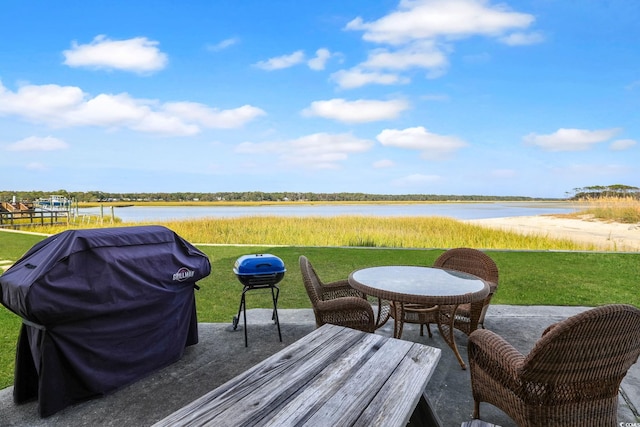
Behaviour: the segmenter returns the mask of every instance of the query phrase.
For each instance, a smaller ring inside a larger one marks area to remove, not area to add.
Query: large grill
[[[282,279],[286,271],[283,261],[276,256],[269,254],[254,254],[242,256],[236,260],[233,270],[239,280],[244,286],[240,302],[238,313],[233,319],[233,329],[236,330],[239,322],[240,314],[243,312],[245,346],[248,346],[247,333],[246,308],[246,293],[251,290],[262,289],[270,289],[273,303],[273,308],[272,319],[277,326],[280,342],[282,339],[277,310],[277,303],[279,295],[279,288],[277,285]]]

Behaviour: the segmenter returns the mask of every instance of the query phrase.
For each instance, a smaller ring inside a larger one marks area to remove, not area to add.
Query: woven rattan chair
[[[327,323],[370,332],[376,331],[376,319],[371,305],[362,293],[352,288],[346,279],[328,283],[323,283],[306,256],[299,256],[299,262],[303,280],[307,293],[311,301],[317,325],[319,327]]]
[[[482,301],[472,304],[465,304],[458,306],[455,315],[454,327],[468,335],[479,327],[484,328],[484,319],[492,297],[497,290],[499,277],[498,269],[496,263],[485,253],[473,248],[454,248],[446,251],[438,257],[434,263],[434,267],[436,267],[464,272],[477,276],[489,283],[490,287],[490,291],[487,297]]]
[[[484,318],[491,299],[498,287],[498,269],[496,263],[486,254],[476,249],[470,248],[454,248],[446,251],[438,257],[434,263],[434,267],[470,273],[490,283],[490,293],[484,300],[473,304],[463,304],[458,307],[455,313],[454,327],[468,335],[479,326],[484,327]],[[420,335],[423,336],[423,326],[427,326],[429,337],[433,336],[429,326],[430,323],[437,323],[435,318],[438,314],[438,307],[429,307],[413,304],[409,305],[405,304],[404,309],[404,322],[420,324]],[[443,315],[452,315],[451,311],[447,311],[447,307],[440,307]]]
[[[468,349],[474,405],[474,418],[480,418],[480,402],[487,402],[501,409],[517,422],[518,426],[617,426],[617,408],[619,387],[628,370],[637,360],[640,355],[640,309],[630,305],[606,305],[580,313],[547,328],[528,355],[523,355],[498,335],[488,330],[477,330],[470,335]]]

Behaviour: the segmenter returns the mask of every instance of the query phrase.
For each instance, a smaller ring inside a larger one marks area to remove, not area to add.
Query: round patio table
[[[438,328],[442,337],[453,351],[462,368],[466,370],[466,366],[459,353],[454,338],[454,327],[455,313],[459,305],[483,300],[490,292],[489,284],[477,276],[462,272],[432,267],[418,266],[381,266],[356,270],[349,275],[349,282],[352,287],[366,294],[393,302],[394,318],[394,338],[400,338],[402,334],[404,314],[404,304],[416,304],[435,307]],[[452,310],[440,310],[441,306],[450,306]]]

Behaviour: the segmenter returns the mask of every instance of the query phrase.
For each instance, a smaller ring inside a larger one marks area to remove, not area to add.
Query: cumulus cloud
[[[124,128],[136,131],[152,133],[169,136],[187,136],[199,133],[202,127],[213,128],[237,128],[266,113],[259,108],[246,105],[234,109],[220,110],[196,103],[184,102],[174,102],[162,103],[158,100],[136,99],[126,93],[118,94],[100,94],[92,98],[78,87],[51,85],[26,85],[13,92],[4,87],[0,81],[0,116],[9,115],[18,116],[33,122],[46,124],[57,127],[95,126],[116,129]]]
[[[363,40],[388,46],[372,50],[367,60],[353,68],[351,72],[336,73],[333,77],[342,88],[348,89],[370,84],[395,84],[407,82],[405,78],[388,74],[380,74],[380,70],[393,70],[397,73],[413,68],[427,69],[426,78],[437,78],[445,73],[449,65],[448,56],[452,50],[452,45],[456,40],[477,36],[491,37],[511,46],[539,43],[543,40],[542,34],[533,32],[524,32],[536,21],[533,15],[514,11],[502,3],[493,5],[487,0],[401,0],[397,9],[376,20],[366,22],[360,17],[355,18],[346,25],[346,30],[363,32]],[[356,72],[364,69],[369,70],[360,77]],[[385,77],[367,79],[361,78],[369,75]]]
[[[64,64],[73,67],[86,67],[100,69],[113,69],[143,73],[148,73],[163,69],[168,61],[167,55],[158,49],[158,42],[149,40],[145,37],[140,37],[124,40],[111,40],[104,35],[100,35],[95,37],[90,44],[78,44],[75,40],[72,44],[72,48],[63,52],[65,59]]]
[[[636,145],[637,143],[635,140],[631,139],[621,139],[619,140],[613,141],[610,146],[610,149],[614,151],[622,151],[630,148]]]
[[[249,105],[245,105],[234,109],[224,110],[215,109],[202,104],[191,102],[173,102],[164,104],[164,111],[187,121],[195,123],[208,128],[213,128],[226,129],[242,127],[242,126],[258,117],[266,114],[262,109]]]
[[[265,70],[270,71],[287,68],[297,65],[305,61],[305,56],[303,50],[299,50],[288,55],[284,55],[277,57],[271,58],[267,60],[256,63],[255,66]]]
[[[546,151],[551,151],[555,152],[562,151],[582,151],[590,149],[593,145],[607,141],[619,133],[621,129],[617,128],[597,130],[573,129],[568,129],[562,128],[551,134],[543,135],[532,133],[525,136],[522,140],[527,144],[536,146]]]
[[[334,169],[339,168],[341,162],[346,161],[349,155],[368,151],[373,145],[372,141],[358,138],[348,133],[342,134],[316,133],[292,140],[277,142],[256,143],[245,142],[236,146],[236,152],[241,154],[258,155],[277,155],[280,159],[281,163],[289,167],[308,169]]]
[[[335,81],[341,89],[351,89],[361,87],[370,84],[378,84],[387,85],[408,83],[409,80],[397,74],[372,71],[366,71],[356,67],[349,70],[341,70],[331,75],[331,79]]]
[[[15,142],[7,146],[7,151],[52,151],[68,149],[69,145],[62,140],[51,136],[43,137],[39,137],[31,136]]]
[[[445,68],[448,64],[448,58],[432,39],[413,43],[396,50],[392,50],[385,48],[375,49],[369,52],[367,60],[359,66],[372,69],[384,69],[405,70],[411,68],[417,68],[436,69]]]
[[[409,108],[408,102],[401,100],[380,101],[376,100],[363,100],[349,101],[337,98],[325,101],[318,101],[312,102],[310,106],[301,113],[308,117],[321,117],[335,120],[347,123],[361,123],[392,119],[397,117],[401,112]]]
[[[316,56],[313,58],[307,61],[307,64],[311,70],[325,70],[326,62],[330,59],[332,55],[330,51],[325,48],[321,48],[316,51]]]
[[[428,132],[423,126],[408,128],[402,130],[394,129],[384,129],[376,138],[382,145],[392,147],[421,151],[421,157],[428,160],[438,160],[446,158],[456,151],[466,146],[466,142],[459,138],[454,136],[440,135]]]
[[[494,37],[511,30],[526,28],[532,24],[535,18],[531,15],[512,11],[504,4],[492,5],[485,0],[402,0],[397,10],[377,20],[370,22],[365,22],[359,16],[347,24],[346,29],[351,30],[364,31],[363,39],[371,42],[393,44],[397,45],[418,39],[431,39],[440,37],[457,38],[468,37],[479,35]]]

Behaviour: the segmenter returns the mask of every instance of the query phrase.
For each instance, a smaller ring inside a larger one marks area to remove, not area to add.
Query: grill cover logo
[[[173,273],[173,281],[177,281],[181,282],[193,277],[195,274],[195,272],[185,267],[181,267],[174,275]]]

